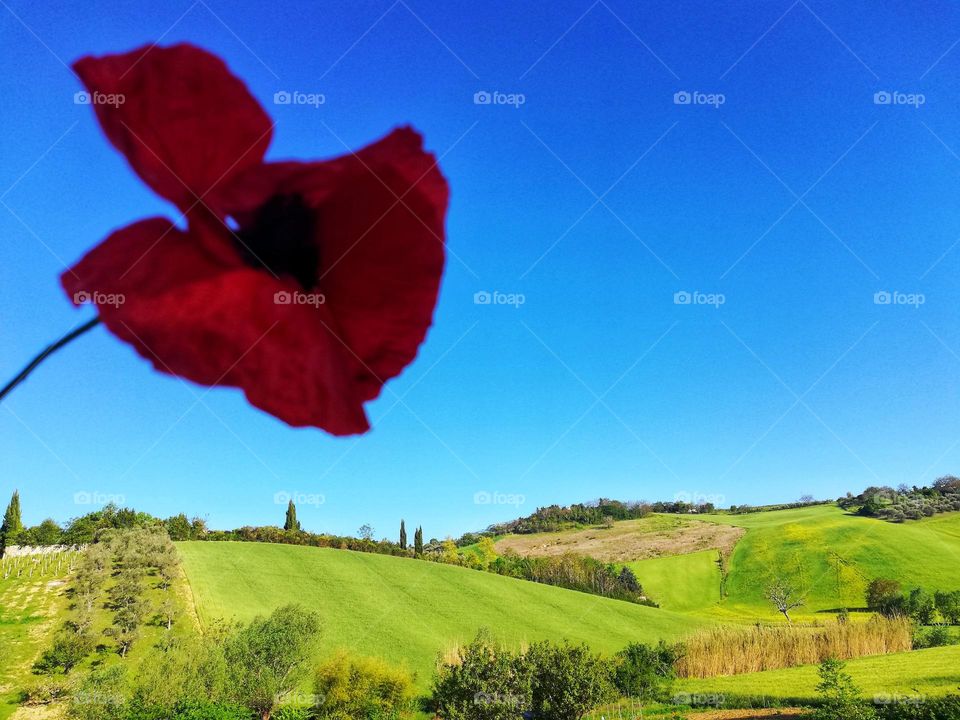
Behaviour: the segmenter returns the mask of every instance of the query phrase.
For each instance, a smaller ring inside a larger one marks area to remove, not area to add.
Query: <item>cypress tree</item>
[[[407,550],[407,535],[404,521],[405,520],[401,519],[400,530],[399,542],[401,550]]]
[[[24,527],[22,522],[20,500],[18,491],[15,489],[5,512],[2,524],[0,524],[0,556],[2,556],[6,546],[14,544],[18,535],[23,531]]]
[[[420,557],[423,553],[423,537],[422,528],[418,527],[415,532],[414,545],[415,555]]]
[[[296,508],[291,498],[288,504],[284,526],[284,531],[301,531],[301,525],[297,519]]]

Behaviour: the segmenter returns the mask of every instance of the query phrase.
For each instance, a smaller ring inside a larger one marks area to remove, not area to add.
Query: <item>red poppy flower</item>
[[[274,125],[261,106],[219,58],[188,44],[165,48],[147,47],[125,54],[82,59],[73,66],[94,100],[96,114],[107,136],[151,189],[176,205],[187,220],[185,229],[159,216],[142,220],[113,233],[60,278],[73,302],[92,298],[106,327],[161,370],[206,385],[239,386],[254,405],[295,426],[316,426],[340,436],[370,429],[362,404],[378,395],[383,384],[411,362],[431,323],[444,261],[444,221],[449,190],[433,156],[423,151],[421,136],[410,128],[398,129],[372,145],[330,161],[264,162]]]

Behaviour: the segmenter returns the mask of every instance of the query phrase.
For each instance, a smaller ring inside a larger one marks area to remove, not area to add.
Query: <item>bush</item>
[[[533,645],[524,657],[531,674],[531,693],[534,716],[543,720],[578,720],[593,709],[605,703],[614,701],[616,694],[611,679],[611,665],[598,655],[594,655],[586,645],[572,645],[567,642],[557,645],[545,641]]]
[[[514,720],[531,705],[531,690],[529,669],[522,655],[513,653],[495,644],[488,630],[481,629],[474,640],[458,650],[456,659],[449,662],[440,661],[433,688],[433,703],[438,715],[446,720]]]
[[[373,720],[391,720],[401,717],[413,709],[413,677],[407,672],[378,659],[352,656],[340,653],[317,669],[314,685],[316,695],[320,700],[318,707],[318,717],[334,720],[353,720],[357,718],[369,718]],[[299,716],[291,713],[287,720],[299,720]]]
[[[93,650],[93,642],[89,635],[65,630],[60,632],[55,636],[52,644],[33,665],[33,671],[38,674],[50,674],[61,671],[66,674],[86,657]]]
[[[934,625],[925,632],[918,630],[914,638],[914,648],[919,649],[939,647],[956,644],[956,642],[952,636],[948,627],[944,625]]]
[[[893,702],[880,705],[877,709],[877,717],[881,720],[955,720],[960,717],[960,695],[950,695],[934,699],[924,699],[920,702]]]
[[[860,691],[854,684],[851,676],[844,671],[845,663],[829,657],[821,663],[818,672],[820,681],[816,688],[821,697],[822,704],[813,715],[815,720],[873,720],[876,716],[875,710],[860,699]]]
[[[671,683],[675,677],[674,665],[680,654],[680,646],[669,646],[661,640],[658,646],[649,646],[639,643],[632,643],[616,655],[613,665],[613,683],[622,696],[649,700],[660,700],[669,695]]]

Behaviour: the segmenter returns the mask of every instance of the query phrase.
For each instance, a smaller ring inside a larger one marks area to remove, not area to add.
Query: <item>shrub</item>
[[[888,702],[877,707],[877,717],[881,720],[955,720],[960,717],[960,695],[950,695],[933,699],[924,699],[920,702]]]
[[[914,645],[915,649],[939,647],[955,644],[957,643],[953,638],[948,627],[944,625],[934,625],[925,632],[918,630],[914,638]]]
[[[391,720],[401,717],[413,709],[413,677],[406,671],[392,666],[380,659],[351,656],[344,653],[340,653],[317,669],[314,685],[316,696],[321,699],[318,705],[318,717],[334,720],[353,720],[357,718],[368,718],[378,720]],[[298,715],[291,713],[287,720],[300,720]]]
[[[61,671],[66,674],[86,657],[93,650],[93,640],[86,634],[65,630],[60,632],[55,636],[52,644],[33,665],[34,672],[38,674],[50,674]]]
[[[822,704],[814,714],[814,720],[871,720],[876,717],[875,710],[859,698],[860,691],[854,684],[851,676],[844,671],[845,664],[841,661],[833,658],[828,658],[821,663],[818,672],[820,681],[816,688],[821,697]]]
[[[121,664],[107,668],[94,670],[84,680],[77,690],[72,693],[67,715],[76,720],[127,720],[125,711],[123,690],[125,669]]]
[[[295,605],[287,605],[276,610],[268,617],[259,617],[229,637],[224,647],[224,656],[231,670],[234,690],[230,699],[234,702],[256,710],[259,714],[268,716],[277,703],[276,699],[295,687],[304,665],[311,655],[321,627],[318,614]]]
[[[616,655],[613,664],[613,681],[616,688],[623,696],[651,700],[659,700],[669,695],[671,682],[675,677],[674,665],[681,652],[679,646],[669,646],[662,641],[656,646],[649,646],[639,643],[632,643]]]
[[[495,644],[488,630],[482,628],[471,643],[458,649],[456,659],[446,662],[440,660],[433,688],[433,702],[438,715],[446,720],[515,720],[531,703],[530,672],[523,656],[509,651]]]
[[[534,644],[524,656],[531,675],[531,694],[534,716],[543,720],[578,720],[594,708],[615,699],[615,691],[610,677],[611,665],[599,656],[593,654],[586,645],[572,645],[567,642],[557,645],[547,642]]]

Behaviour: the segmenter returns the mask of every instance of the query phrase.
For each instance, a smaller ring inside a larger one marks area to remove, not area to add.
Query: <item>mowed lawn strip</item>
[[[702,626],[704,621],[676,613],[483,572],[417,560],[330,549],[255,543],[212,542],[177,543],[202,622],[208,623],[217,618],[246,620],[288,603],[299,603],[320,613],[323,623],[322,653],[342,647],[364,654],[379,656],[417,672],[418,687],[428,687],[438,654],[460,643],[469,641],[481,626],[489,627],[497,638],[513,647],[543,639],[585,641],[598,651],[614,653],[633,641],[676,640]]]

